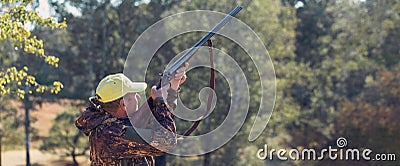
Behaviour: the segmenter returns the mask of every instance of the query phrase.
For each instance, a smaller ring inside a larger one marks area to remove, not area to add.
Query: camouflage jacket
[[[123,138],[126,130],[126,125],[130,125],[129,120],[115,117],[109,114],[89,106],[76,121],[75,126],[89,137],[91,165],[154,165],[154,160],[152,156],[160,155],[175,146],[177,141],[175,125],[173,118],[172,111],[177,105],[173,102],[169,102],[168,106],[161,100],[155,100],[158,102],[154,102],[150,97],[147,101],[154,118],[150,118],[148,127],[153,130],[152,141],[148,144],[143,144],[127,140]],[[177,92],[173,95],[168,94],[167,100],[170,101],[177,99]]]

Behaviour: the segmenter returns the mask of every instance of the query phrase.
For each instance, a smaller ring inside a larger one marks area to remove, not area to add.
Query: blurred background
[[[253,142],[248,142],[248,136],[260,104],[260,79],[253,62],[244,50],[228,39],[217,35],[213,38],[215,47],[226,52],[238,63],[245,74],[250,88],[250,108],[245,123],[233,139],[217,150],[205,155],[190,157],[166,156],[165,165],[356,165],[400,165],[400,161],[355,161],[337,160],[299,161],[261,160],[257,158],[257,151],[267,143],[269,148],[297,149],[312,148],[317,150],[336,146],[336,140],[341,136],[348,140],[347,148],[372,149],[374,153],[388,153],[400,156],[400,63],[400,1],[396,0],[251,0],[182,0],[45,0],[35,1],[1,0],[0,69],[0,118],[1,164],[6,165],[26,165],[28,149],[31,165],[89,165],[88,146],[87,138],[75,128],[74,121],[86,106],[88,97],[92,96],[99,80],[108,74],[122,72],[125,60],[132,45],[144,30],[164,17],[181,12],[199,9],[227,13],[237,5],[243,5],[244,9],[236,17],[253,29],[267,48],[275,68],[277,92],[274,111],[266,128],[260,137]],[[163,70],[165,65],[178,53],[189,48],[206,33],[194,32],[184,34],[172,39],[163,45],[152,60],[146,79],[149,85],[156,84],[159,78],[157,74]],[[229,111],[231,95],[227,82],[221,74],[217,72],[216,83],[217,106],[209,118],[203,121],[193,135],[204,134],[218,127],[223,121]],[[182,87],[181,99],[188,108],[197,108],[201,104],[197,97],[201,88],[208,86],[209,72],[208,68],[196,68],[188,73],[189,77]],[[183,133],[192,123],[177,119],[178,133]]]

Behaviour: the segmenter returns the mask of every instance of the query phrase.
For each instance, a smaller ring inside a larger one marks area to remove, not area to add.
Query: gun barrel
[[[168,84],[169,80],[173,78],[173,75],[178,68],[180,67],[191,58],[204,43],[208,40],[227,23],[239,12],[240,12],[243,7],[242,6],[238,6],[234,9],[222,20],[206,35],[201,38],[194,46],[193,45],[189,51],[188,51],[183,55],[175,62],[168,68],[164,71],[159,84],[157,88],[159,88],[167,84]]]
[[[243,7],[242,6],[238,6],[233,10],[220,22],[206,35],[201,38],[191,49],[179,58],[171,67],[166,70],[165,69],[165,74],[171,74],[175,71],[193,56],[198,49],[218,31],[227,23],[232,19],[232,17],[236,15]]]

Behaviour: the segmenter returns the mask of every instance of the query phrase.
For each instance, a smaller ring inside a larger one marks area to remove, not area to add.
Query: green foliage
[[[385,69],[377,72],[375,76],[369,76],[365,91],[358,95],[351,98],[347,101],[341,102],[342,109],[340,112],[340,117],[338,120],[338,124],[336,127],[340,134],[351,140],[356,140],[351,145],[359,148],[364,147],[371,149],[376,153],[384,153],[399,154],[400,150],[398,148],[400,145],[397,141],[393,141],[400,137],[400,133],[398,129],[400,125],[398,118],[400,114],[399,104],[400,98],[400,66],[396,65],[391,69]],[[398,164],[399,162],[392,161],[390,164]]]
[[[59,58],[45,54],[43,41],[37,38],[37,36],[32,36],[30,31],[27,28],[27,26],[36,26],[64,29],[66,28],[66,24],[65,20],[59,24],[54,18],[41,18],[36,11],[29,9],[31,1],[11,0],[3,0],[1,5],[2,7],[1,12],[2,14],[0,18],[0,40],[7,40],[17,51],[19,47],[24,51],[19,54],[32,54],[37,56],[42,59],[46,63],[55,67],[58,67]],[[1,96],[13,93],[17,94],[17,96],[23,99],[25,93],[32,94],[31,90],[26,91],[24,87],[31,87],[35,88],[36,92],[42,93],[47,90],[49,90],[53,93],[57,93],[62,89],[62,85],[59,81],[55,81],[52,86],[44,86],[35,81],[35,77],[27,73],[29,68],[26,66],[19,70],[14,66],[9,67],[7,66],[3,66],[0,72],[0,92]]]
[[[1,126],[0,131],[2,148],[6,150],[13,149],[14,149],[22,145],[24,141],[24,137],[21,137],[21,132],[22,134],[24,132],[23,123],[24,116],[19,113],[9,104],[7,104],[8,100],[3,100],[1,101],[0,102],[0,122]]]
[[[394,14],[399,11],[399,3],[392,1],[379,2],[371,1],[357,3],[349,1],[338,2],[320,1],[306,1],[305,6],[297,9],[298,22],[296,26],[296,44],[295,58],[275,59],[274,65],[283,62],[287,65],[275,65],[277,80],[277,98],[274,112],[265,132],[266,140],[258,140],[254,143],[261,147],[266,142],[270,145],[295,148],[301,147],[316,148],[321,148],[333,145],[335,140],[342,136],[356,142],[351,146],[362,147],[375,147],[377,151],[398,152],[395,148],[388,147],[387,142],[393,141],[398,134],[394,126],[398,126],[396,120],[387,117],[398,117],[398,111],[392,106],[398,89],[396,84],[396,74],[383,74],[382,69],[390,69],[400,62],[398,43],[393,41],[400,33],[392,31],[398,28],[399,17]],[[378,78],[383,79],[372,84]],[[291,164],[305,164],[304,162]]]
[[[80,155],[84,155],[89,148],[88,141],[86,137],[75,127],[75,121],[78,117],[80,115],[80,111],[76,109],[68,109],[58,113],[56,118],[53,120],[51,129],[50,129],[48,138],[43,140],[43,144],[40,146],[40,150],[50,152],[61,154],[68,156],[72,156],[73,158]]]
[[[296,23],[295,13],[295,9],[283,5],[275,1],[245,1],[244,11],[240,12],[237,17],[250,26],[261,39],[267,48],[270,54],[276,69],[279,83],[291,78],[285,77],[287,66],[294,64],[287,62],[295,57],[294,50],[295,34],[294,27]],[[249,132],[258,110],[260,102],[260,79],[253,62],[243,49],[230,40],[217,35],[213,39],[214,46],[223,51],[233,58],[238,64],[244,73],[246,77],[250,92],[250,109],[246,122],[236,137],[227,144],[216,151],[211,153],[210,158],[210,163],[223,163],[227,165],[236,165],[237,163],[256,164],[264,163],[257,159],[255,145],[263,144],[271,138],[266,134],[262,134],[258,140],[257,144],[251,143],[247,140]],[[231,106],[232,95],[241,95],[236,91],[231,91],[223,75],[216,73],[216,85],[217,105],[207,120],[202,121],[193,135],[198,135],[210,132],[221,124],[224,120]],[[198,97],[201,88],[208,86],[209,74],[209,70],[205,68],[197,68],[188,73],[188,79],[182,87],[183,91],[181,95],[184,104],[189,108],[197,108],[200,104]],[[191,4],[184,1],[177,6],[174,6],[171,11],[167,11],[163,14],[166,15],[196,9],[204,9],[222,12],[226,12],[233,8],[235,4],[212,1],[191,1]],[[196,41],[202,37],[205,33],[187,33],[172,39],[170,43],[174,49],[172,54],[164,53],[163,58],[167,59],[183,50],[191,47]],[[285,133],[277,131],[283,122],[275,121],[273,124],[269,123],[268,132],[275,130],[276,139],[282,138]],[[177,130],[181,133],[190,126],[191,123],[177,120]],[[201,18],[200,22],[207,24],[207,18]],[[231,66],[227,65],[223,67],[229,71]],[[171,162],[175,163],[182,159],[177,158]],[[151,65],[151,69],[160,65]],[[181,25],[173,24],[173,26],[185,26]],[[265,82],[271,81],[269,80],[262,80]],[[295,113],[296,110],[289,110]],[[206,57],[208,55],[198,55]],[[236,104],[240,104],[239,100]],[[273,117],[276,116],[274,112]]]
[[[14,67],[8,68],[6,72],[0,72],[0,83],[1,87],[0,91],[2,96],[11,93],[14,88],[16,89],[16,94],[22,99],[24,99],[24,96],[26,92],[30,94],[33,94],[32,90],[25,91],[22,87],[26,86],[27,87],[31,86],[35,87],[35,91],[38,93],[43,93],[47,90],[51,90],[51,93],[56,93],[56,94],[60,91],[63,86],[61,82],[57,81],[53,82],[53,86],[45,86],[41,85],[37,82],[35,77],[27,74],[28,70],[28,67],[24,66],[22,70],[18,70]]]
[[[24,136],[20,136],[25,132],[24,123],[25,118],[22,112],[17,110],[14,106],[15,101],[6,96],[1,99],[0,102],[0,134],[1,138],[2,150],[11,150],[20,149],[22,145],[24,145]],[[30,127],[30,140],[37,140],[38,136],[38,132],[36,128]],[[30,117],[30,122],[32,123],[36,122],[37,119]]]
[[[387,145],[399,136],[397,127],[398,108],[398,77],[399,51],[398,41],[400,33],[399,2],[395,0],[337,1],[303,0],[298,1],[288,0],[278,1],[255,0],[238,2],[245,7],[238,17],[247,24],[258,34],[268,50],[272,59],[277,78],[277,93],[274,111],[269,123],[261,137],[254,142],[248,142],[247,138],[256,114],[259,106],[260,90],[260,81],[254,65],[243,50],[227,39],[217,36],[213,38],[215,47],[229,54],[242,68],[250,85],[250,113],[245,124],[233,140],[210,155],[212,163],[220,162],[229,165],[239,164],[243,165],[250,164],[258,165],[264,163],[256,158],[257,149],[266,144],[281,148],[321,148],[335,145],[336,138],[343,136],[360,148],[370,145],[380,151],[397,152],[396,146]],[[215,11],[226,12],[235,6],[229,1],[203,1],[199,0],[185,1],[160,1],[152,0],[148,3],[125,1],[112,2],[106,1],[72,1],[56,1],[52,2],[60,18],[67,17],[70,21],[68,31],[57,31],[50,33],[39,28],[32,32],[48,41],[53,41],[43,46],[51,54],[62,55],[59,70],[45,71],[49,76],[58,78],[70,88],[62,92],[64,97],[85,99],[92,94],[98,80],[110,73],[121,72],[126,56],[135,39],[149,26],[163,17],[180,12],[197,9],[206,9]],[[169,60],[179,52],[192,46],[205,33],[188,33],[172,39],[161,48],[151,63],[146,80],[150,84],[155,84],[158,80],[158,74]],[[217,74],[217,105],[209,119],[202,122],[195,134],[202,134],[216,128],[224,119],[229,107],[231,93],[227,87],[227,83],[222,75]],[[201,88],[208,85],[209,71],[202,67],[189,72],[187,82],[183,85],[181,97],[185,106],[196,109],[199,105],[198,94]],[[199,163],[203,156],[188,158],[171,156],[168,160],[175,164],[190,163]],[[75,16],[68,12],[65,4],[69,4],[79,9],[83,16]],[[177,119],[177,128],[180,133],[189,127],[190,123]],[[55,138],[54,144],[61,148],[62,139]],[[64,131],[63,127],[69,128],[66,121],[64,126],[60,125],[56,131]],[[41,64],[36,62],[31,66],[43,70]],[[301,162],[287,162],[293,165],[303,165],[307,163]],[[297,8],[293,6],[302,1],[305,5]],[[67,137],[66,132],[58,134]],[[37,47],[40,43],[32,42]],[[72,129],[67,129],[70,134]],[[207,23],[207,19],[201,21]]]

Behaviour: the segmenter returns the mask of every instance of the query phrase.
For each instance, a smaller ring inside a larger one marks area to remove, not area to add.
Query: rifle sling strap
[[[213,50],[213,45],[211,40],[208,40],[207,43],[209,49],[210,65],[210,75],[209,86],[213,91],[215,88],[215,73],[213,61],[213,55],[212,48]],[[210,89],[209,93],[206,110],[204,114],[199,120],[195,121],[191,127],[184,133],[184,136],[189,136],[198,126],[200,122],[209,112],[211,108],[213,96],[213,94]]]

